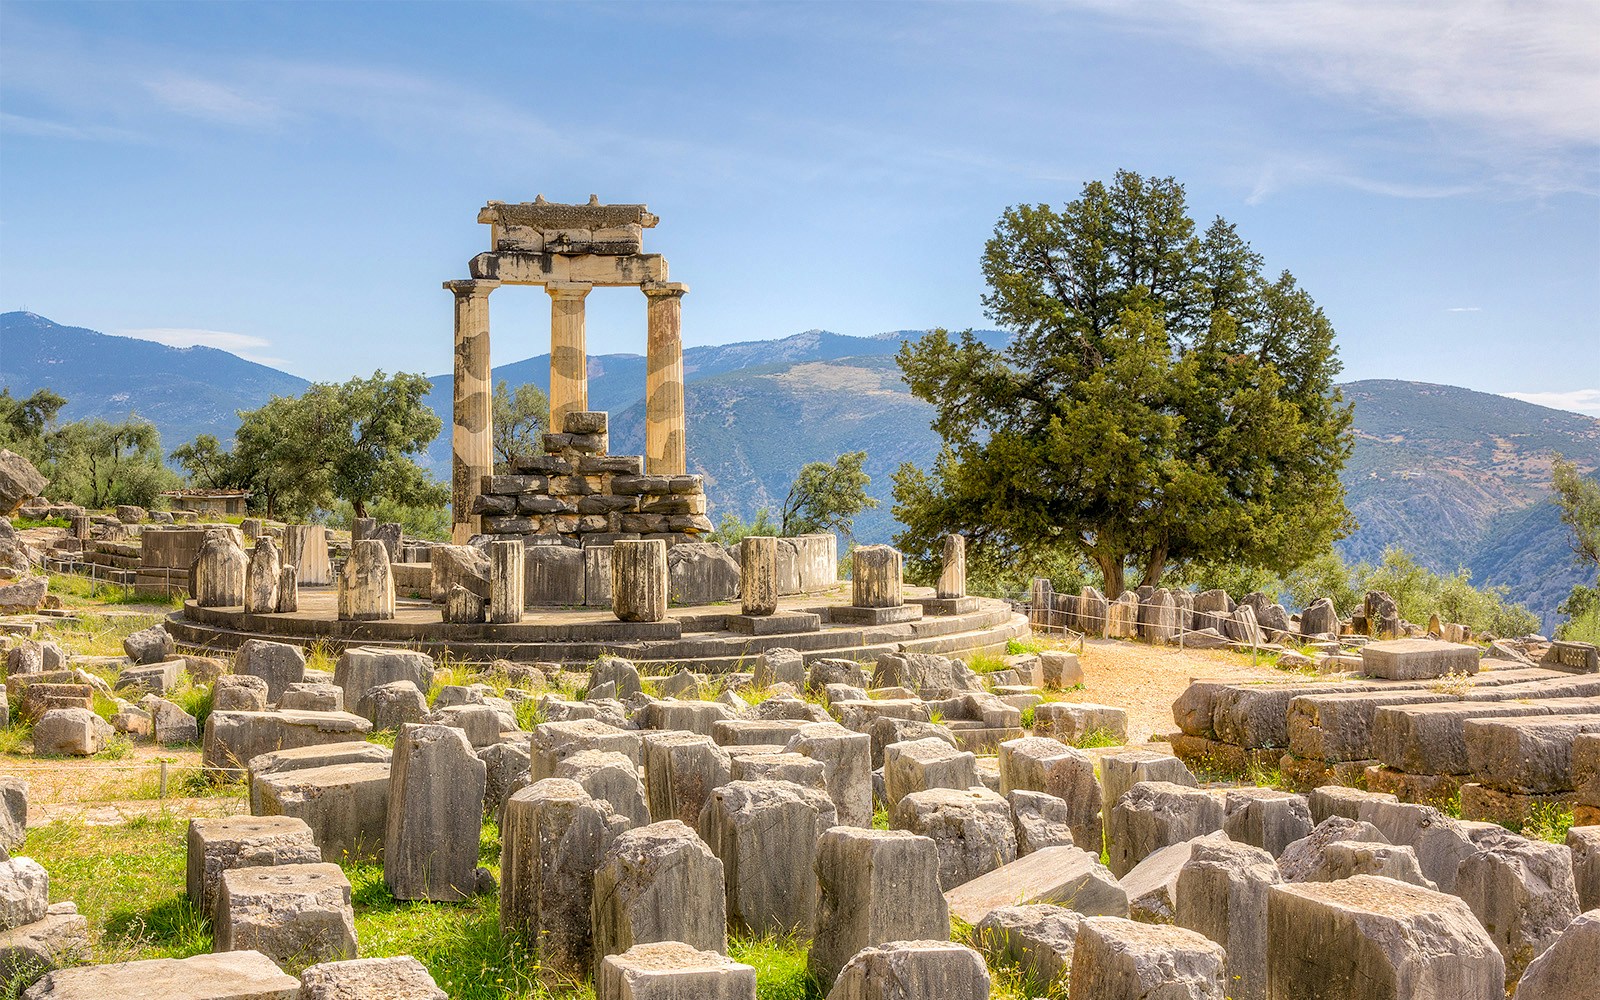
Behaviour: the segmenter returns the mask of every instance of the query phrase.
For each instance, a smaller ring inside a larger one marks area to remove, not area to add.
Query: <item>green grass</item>
[[[977,674],[988,674],[1008,669],[1002,657],[994,654],[984,653],[977,653],[968,659],[967,666]]]
[[[807,945],[792,938],[765,937],[757,939],[730,939],[729,958],[751,966],[757,971],[757,1000],[821,1000],[824,994],[807,971]]]
[[[64,598],[69,605],[75,606],[85,601],[101,605],[162,605],[176,609],[182,607],[182,594],[175,594],[170,596],[136,591],[122,585],[70,574],[49,573],[49,592]]]
[[[1007,641],[1006,655],[1036,654],[1044,651],[1046,647],[1032,639],[1025,640],[1011,639]]]
[[[1031,731],[1034,727],[1036,722],[1036,708],[1031,707],[1021,710],[1020,720],[1019,724],[1023,729]]]
[[[877,806],[874,811],[872,823],[872,828],[880,830],[887,830],[891,828],[890,817],[887,807]]]
[[[1569,805],[1553,803],[1535,805],[1521,828],[1522,835],[1531,839],[1537,839],[1565,845],[1568,832],[1574,823],[1574,811]]]
[[[121,614],[112,616],[90,613],[80,613],[74,618],[55,621],[41,629],[38,638],[53,640],[75,653],[83,655],[124,656],[122,642],[128,635],[163,621],[163,616],[158,614]]]
[[[1123,745],[1126,741],[1111,731],[1101,728],[1096,728],[1080,736],[1073,744],[1077,748],[1084,749],[1117,746]]]

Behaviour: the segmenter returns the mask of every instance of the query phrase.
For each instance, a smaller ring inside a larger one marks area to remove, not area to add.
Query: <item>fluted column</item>
[[[561,432],[567,412],[587,411],[587,362],[585,338],[585,300],[593,285],[586,282],[548,282],[545,287],[552,300],[551,327],[550,426],[551,432]]]
[[[683,358],[681,334],[681,301],[688,288],[684,283],[662,283],[642,286],[648,301],[645,453],[645,466],[647,474],[680,475],[686,473],[686,423],[683,380]]]
[[[443,287],[455,295],[455,347],[454,352],[452,462],[452,537],[460,545],[479,530],[479,517],[471,513],[473,502],[481,491],[483,477],[493,472],[492,415],[492,391],[488,296],[500,283],[494,279],[444,281]]]

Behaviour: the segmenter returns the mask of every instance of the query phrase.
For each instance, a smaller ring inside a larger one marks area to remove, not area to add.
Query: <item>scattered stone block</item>
[[[421,962],[409,955],[389,958],[357,959],[313,965],[302,973],[299,1000],[424,1000],[448,1000],[447,994],[440,988]]]
[[[235,816],[220,818],[195,818],[190,821],[187,834],[186,892],[192,904],[203,914],[213,913],[223,872],[242,867],[311,864],[322,860],[309,826],[302,820],[290,817]]]
[[[1140,861],[1160,848],[1183,842],[1224,828],[1224,805],[1218,798],[1200,789],[1161,781],[1138,782],[1119,801],[1112,811],[1107,830],[1107,841],[1111,871],[1124,876]]]
[[[764,650],[756,661],[752,683],[757,690],[764,689],[779,683],[793,684],[797,689],[806,686],[806,669],[803,656],[799,651],[784,647]]]
[[[1455,892],[1457,869],[1463,860],[1478,850],[1466,825],[1447,816],[1432,807],[1398,802],[1362,801],[1358,808],[1359,819],[1375,826],[1390,843],[1412,846],[1424,875],[1438,885],[1440,892],[1451,893]]]
[[[32,730],[32,740],[34,752],[42,755],[91,756],[103,750],[115,734],[111,725],[88,708],[51,708],[36,720]]]
[[[1326,849],[1335,842],[1357,842],[1389,845],[1388,837],[1372,824],[1339,816],[1331,816],[1316,826],[1308,836],[1288,846],[1279,857],[1278,865],[1286,881],[1293,882],[1311,880],[1314,873],[1324,868]]]
[[[269,688],[265,679],[251,675],[222,675],[215,680],[213,690],[213,711],[265,712],[267,708]]]
[[[361,697],[356,706],[356,713],[369,720],[376,730],[399,730],[404,724],[422,722],[427,714],[427,703],[423,693],[411,680],[399,680],[378,685],[368,689]]]
[[[1451,673],[1476,674],[1479,668],[1480,650],[1472,645],[1443,642],[1437,640],[1405,638],[1366,643],[1361,650],[1363,672],[1369,676],[1394,680],[1420,680],[1436,678]]]
[[[87,921],[72,902],[60,902],[48,905],[44,916],[38,920],[0,931],[0,983],[12,983],[24,977],[31,978],[52,969],[88,961],[90,946]]]
[[[1009,805],[1005,799],[984,787],[959,790],[944,788],[909,793],[899,801],[891,817],[891,827],[930,838],[936,843],[939,856],[938,876],[941,889],[947,891],[1017,859],[1016,836]]]
[[[44,868],[31,858],[16,857],[0,862],[0,931],[6,931],[44,919],[49,903],[49,878]]]
[[[386,762],[348,762],[262,775],[252,780],[252,795],[260,798],[259,816],[291,816],[305,821],[323,858],[341,863],[365,859],[381,859],[387,824],[388,794],[392,767]]]
[[[846,964],[863,948],[903,940],[947,939],[949,935],[949,910],[937,882],[938,852],[933,841],[907,832],[834,827],[819,838],[815,867],[819,888],[816,928],[808,960],[808,970],[819,983],[832,984]]]
[[[576,781],[593,798],[607,802],[618,816],[624,817],[630,827],[644,826],[652,822],[645,790],[635,762],[624,754],[611,751],[587,750],[565,757],[555,765],[553,777]]]
[[[940,940],[898,941],[865,948],[853,956],[841,972],[827,996],[829,1000],[900,1000],[907,997],[936,997],[942,1000],[987,1000],[990,994],[991,977],[981,955],[961,944]]]
[[[1584,911],[1600,908],[1600,826],[1573,826],[1568,832],[1566,843],[1571,852],[1575,883],[1579,898],[1579,908]],[[1,825],[4,817],[0,817]]]
[[[1282,880],[1271,853],[1242,843],[1196,842],[1179,875],[1175,896],[1174,924],[1201,933],[1225,949],[1224,974],[1230,1000],[1264,1000],[1267,996],[1266,965],[1268,892]]]
[[[1454,891],[1472,909],[1505,961],[1508,985],[1516,981],[1528,964],[1548,947],[1580,913],[1572,866],[1572,853],[1563,845],[1535,841],[1502,831],[1479,841],[1479,850],[1460,861]]]
[[[643,740],[645,781],[651,817],[655,822],[671,819],[697,825],[704,806],[713,790],[730,781],[731,763],[728,752],[707,737],[695,733],[647,733]]]
[[[28,809],[28,784],[23,778],[12,775],[0,775],[0,850],[10,852],[20,848],[25,841]]]
[[[600,750],[621,753],[637,764],[642,757],[640,735],[636,732],[625,731],[592,719],[577,719],[569,721],[540,723],[530,734],[530,777],[535,781],[554,776],[556,764],[566,757],[588,750]]]
[[[1224,949],[1194,931],[1175,926],[1138,923],[1118,917],[1096,916],[1079,921],[1071,970],[1073,994],[1100,1000],[1221,1000],[1225,997]]]
[[[784,781],[734,781],[713,791],[698,825],[701,837],[723,863],[729,922],[755,935],[795,933],[809,939],[815,914],[817,885],[814,869],[818,841],[824,831],[836,825],[836,810],[825,792]]]
[[[384,878],[391,893],[396,899],[452,902],[467,899],[477,891],[478,853],[487,771],[460,730],[438,725],[407,725],[400,730],[392,759],[384,853]]]
[[[803,754],[823,764],[825,784],[836,809],[839,825],[862,827],[870,826],[872,819],[871,737],[831,723],[818,723],[803,727],[787,742],[786,751]]]
[[[258,755],[283,749],[340,743],[364,739],[372,725],[365,719],[349,713],[289,711],[267,712],[214,711],[207,717],[202,752],[202,763],[207,770],[241,771]]]
[[[1297,881],[1334,881],[1360,874],[1377,875],[1435,890],[1437,885],[1423,875],[1413,849],[1404,845],[1394,845],[1363,841],[1333,841],[1322,850],[1316,866]]]
[[[310,711],[339,712],[344,711],[343,690],[335,684],[316,682],[301,682],[290,684],[283,693],[279,702],[281,709]]]
[[[638,944],[677,940],[693,947],[725,954],[727,922],[723,864],[691,828],[674,819],[623,832],[612,843],[594,877],[593,928],[595,957],[620,954]]]
[[[642,692],[642,683],[638,669],[633,663],[623,658],[612,656],[603,656],[595,662],[590,672],[588,688],[591,692],[607,683],[614,684],[615,697],[627,699]]]
[[[743,1000],[753,1000],[756,996],[756,972],[753,967],[733,961],[716,952],[699,950],[677,941],[663,941],[636,945],[621,954],[607,956],[598,966],[595,978],[596,1000]]]
[[[1230,839],[1264,849],[1275,858],[1289,845],[1309,835],[1314,827],[1306,797],[1294,793],[1268,788],[1241,788],[1227,790],[1224,802],[1225,812],[1224,829]]]
[[[476,754],[486,765],[486,783],[484,803],[485,818],[493,818],[498,823],[502,816],[505,801],[512,792],[531,783],[529,777],[529,767],[530,755],[527,747],[520,743],[502,742],[480,749]]]
[[[338,619],[342,621],[369,621],[392,620],[395,615],[395,587],[386,545],[375,539],[363,539],[355,541],[340,573],[338,584]]]
[[[1101,810],[1101,788],[1095,773],[1094,759],[1085,752],[1044,737],[1026,737],[1003,742],[999,748],[1000,793],[1005,794],[1018,789],[1044,792],[1065,801],[1070,811],[1069,824],[1075,845],[1094,851],[1102,844]]]
[[[593,931],[591,915],[595,874],[616,837],[626,829],[626,820],[616,815],[606,802],[596,801],[574,781],[549,777],[515,792],[507,800],[502,834],[500,916],[502,932],[515,935],[539,953],[540,964],[561,974],[581,978],[593,967]]]
[[[1046,793],[1020,789],[1009,791],[1006,797],[1011,812],[1019,857],[1051,846],[1069,846],[1073,844],[1070,822],[1071,814],[1069,807],[1062,799]]]
[[[1086,703],[1042,703],[1035,707],[1034,733],[1039,736],[1053,737],[1066,743],[1077,744],[1093,736],[1102,737],[1120,745],[1127,742],[1127,714],[1125,710],[1109,706]]]
[[[1219,831],[1201,837],[1159,849],[1144,859],[1118,881],[1129,897],[1129,916],[1134,920],[1149,923],[1173,923],[1176,916],[1178,882],[1184,867],[1199,844],[1229,843],[1226,834]]]
[[[1074,943],[1082,915],[1051,903],[995,907],[977,926],[976,941],[992,962],[1019,966],[1033,981],[1047,988],[1062,983],[1070,970]]]
[[[197,955],[186,959],[160,959],[111,964],[91,965],[49,972],[22,995],[28,1000],[186,1000],[296,1000],[301,984],[297,978],[286,974],[267,956],[255,951],[237,951],[224,954]]]
[[[1040,653],[1043,675],[1043,685],[1048,688],[1064,690],[1084,684],[1084,674],[1077,654],[1053,650],[1047,650]]]
[[[1464,724],[1468,766],[1481,784],[1501,791],[1534,795],[1572,792],[1574,772],[1572,750],[1575,739],[1579,734],[1600,733],[1600,715],[1547,715],[1493,719],[1469,719]]]
[[[268,683],[268,703],[276,704],[290,685],[305,680],[305,656],[302,648],[290,644],[252,638],[242,645],[235,657],[234,670],[235,674],[260,677]]]
[[[952,915],[973,924],[979,923],[993,908],[1006,905],[1035,903],[1055,903],[1080,913],[1125,916],[1129,913],[1127,893],[1094,854],[1073,847],[1057,846],[1037,851],[945,892],[944,898]]]
[[[351,885],[339,866],[328,862],[235,868],[222,872],[213,924],[215,952],[257,950],[287,969],[300,969],[319,962],[356,958],[357,949]]]
[[[1332,816],[1339,816],[1351,820],[1358,820],[1361,802],[1375,802],[1398,803],[1398,798],[1392,794],[1373,792],[1336,785],[1327,785],[1312,790],[1307,800],[1313,823],[1319,825]]]
[[[974,754],[957,749],[936,737],[894,744],[885,748],[884,777],[889,805],[894,806],[908,794],[935,788],[966,789],[977,783]]]
[[[1596,983],[1600,981],[1600,908],[1586,912],[1573,921],[1547,949],[1530,963],[1520,978],[1516,994],[1519,1000],[1590,1000]]]
[[[1368,874],[1333,882],[1285,884],[1271,887],[1268,905],[1267,994],[1275,1000],[1410,1000],[1426,997],[1501,1000],[1505,994],[1504,961],[1464,901],[1449,895]]]
[[[1198,781],[1184,762],[1174,755],[1152,750],[1120,750],[1100,756],[1100,780],[1102,791],[1102,814],[1107,817],[1123,795],[1137,783],[1143,781],[1161,781],[1198,788]]]
[[[433,658],[419,651],[382,647],[352,647],[344,650],[335,664],[334,681],[344,692],[346,704],[359,704],[365,695],[374,688],[400,681],[408,681],[424,692],[432,683],[435,671]]]
[[[173,638],[162,625],[158,624],[129,634],[123,641],[124,651],[134,665],[147,665],[159,663],[174,655],[177,652]]]

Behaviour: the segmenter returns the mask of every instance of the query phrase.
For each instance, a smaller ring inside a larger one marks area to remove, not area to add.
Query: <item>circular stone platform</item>
[[[683,664],[704,673],[750,670],[752,659],[766,649],[784,647],[800,650],[806,658],[839,657],[870,660],[883,652],[925,652],[964,658],[976,653],[1004,653],[1008,640],[1029,635],[1027,619],[1001,600],[973,599],[974,609],[945,615],[929,589],[907,588],[908,605],[926,613],[914,620],[881,625],[832,622],[834,611],[848,606],[847,588],[781,600],[778,614],[755,633],[729,630],[730,619],[740,619],[738,604],[672,608],[665,622],[630,623],[617,620],[607,609],[529,608],[521,624],[444,624],[439,606],[423,600],[397,598],[394,620],[358,622],[336,620],[336,589],[304,587],[299,592],[300,611],[286,614],[246,614],[242,608],[201,608],[191,599],[168,619],[167,628],[181,646],[206,651],[232,651],[251,638],[323,645],[334,652],[357,645],[397,646],[469,661],[556,662],[571,666],[587,664],[605,653],[625,657],[643,666]],[[820,617],[820,627],[805,628],[807,614]]]

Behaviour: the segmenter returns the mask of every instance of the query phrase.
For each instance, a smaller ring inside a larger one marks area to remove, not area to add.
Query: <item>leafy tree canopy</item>
[[[1158,585],[1166,567],[1196,560],[1286,571],[1324,550],[1352,527],[1337,474],[1348,456],[1351,413],[1333,383],[1340,370],[1331,323],[1287,271],[1268,278],[1261,257],[1220,217],[1199,233],[1177,182],[1122,171],[1108,184],[1094,181],[1060,211],[1041,204],[1007,209],[983,251],[987,314],[1016,336],[1005,350],[990,349],[971,335],[936,331],[901,348],[899,362],[911,392],[935,407],[933,426],[945,444],[931,471],[904,464],[895,474],[895,516],[908,527],[896,540],[914,561],[930,562],[946,532],[966,533],[973,564],[1016,562],[1052,550],[1076,552],[1099,569],[1109,597],[1125,590],[1125,570],[1133,564],[1146,584]]]
[[[1553,464],[1552,472],[1554,499],[1560,509],[1561,520],[1572,530],[1574,548],[1581,562],[1591,567],[1600,566],[1600,481],[1582,475],[1574,463],[1558,457]]]
[[[808,463],[800,469],[786,497],[780,515],[781,532],[785,537],[818,532],[834,532],[846,536],[851,535],[854,518],[864,510],[877,507],[879,502],[865,493],[871,477],[862,470],[867,452],[857,451],[841,455],[832,463],[819,461]]]
[[[543,452],[541,437],[548,426],[549,404],[547,396],[537,385],[525,383],[512,390],[503,379],[495,387],[492,398],[492,429],[497,471],[509,471],[509,462],[513,456],[539,454]]]

